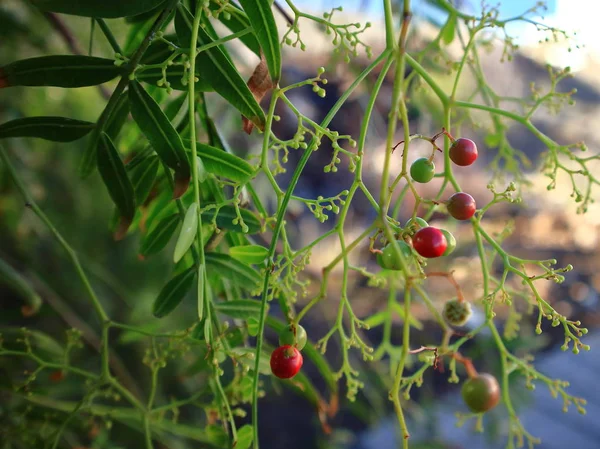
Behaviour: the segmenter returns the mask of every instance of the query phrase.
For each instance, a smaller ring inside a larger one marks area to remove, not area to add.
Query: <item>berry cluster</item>
[[[427,222],[421,218],[417,217],[408,221],[405,228],[407,234],[412,236],[411,241],[413,249],[421,256],[425,258],[434,258],[451,254],[457,245],[454,237],[449,231],[429,226]],[[445,203],[449,214],[457,220],[469,220],[476,212],[476,203],[473,197],[467,193],[457,192],[449,197]],[[449,151],[450,158],[456,165],[463,166],[471,165],[477,158],[478,153],[475,143],[468,139],[460,138],[453,141]],[[420,158],[414,161],[410,168],[410,175],[415,182],[426,183],[432,180],[435,174],[435,165],[432,158]],[[391,242],[381,251],[377,251],[377,262],[381,267],[392,270],[401,270],[400,259]],[[401,240],[397,242],[400,251],[407,259],[412,253],[411,246],[405,241]]]
[[[270,362],[271,371],[277,377],[283,379],[288,379],[292,378],[298,373],[302,366],[303,362],[301,351],[307,343],[307,334],[304,328],[299,325],[290,324],[279,334],[279,344],[281,345],[272,352]]]
[[[449,231],[430,226],[424,219],[415,216],[406,223],[402,236],[406,238],[390,243],[377,253],[377,262],[383,268],[391,270],[402,270],[400,255],[409,261],[413,250],[423,258],[435,258],[451,254],[456,247],[456,240]],[[463,401],[473,413],[483,413],[495,407],[500,399],[500,388],[496,378],[489,374],[477,374],[469,360],[469,379],[463,384],[462,391]],[[450,216],[458,220],[468,220],[473,217],[476,211],[476,202],[472,196],[464,192],[457,192],[450,196],[444,203]],[[462,167],[472,165],[478,157],[477,145],[469,138],[454,139],[449,151],[449,158],[455,164]],[[452,326],[464,326],[471,316],[471,304],[463,299],[461,294],[458,299],[449,300],[445,305],[442,314],[445,320]],[[431,157],[416,159],[410,167],[410,175],[413,181],[419,183],[429,183],[435,176],[435,165],[433,161],[437,146],[434,142],[437,136],[428,140],[434,145],[434,152]],[[449,135],[444,130],[441,134]]]

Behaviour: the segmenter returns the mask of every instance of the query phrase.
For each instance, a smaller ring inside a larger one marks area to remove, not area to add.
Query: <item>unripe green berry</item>
[[[290,324],[279,334],[279,340],[280,346],[286,346],[284,345],[294,346],[300,351],[303,349],[307,342],[307,334],[305,330],[302,326],[298,325],[294,325]]]
[[[400,258],[396,254],[393,241],[384,248],[382,253],[377,253],[377,261],[379,265],[383,268],[393,270],[401,270]],[[410,246],[406,242],[402,241],[397,241],[398,248],[405,258],[411,257],[412,253]]]
[[[424,228],[429,226],[427,222],[421,218],[417,217],[413,220],[412,218],[408,220],[405,226],[406,229],[412,232],[413,232],[421,228]]]
[[[440,229],[446,238],[447,243],[447,247],[446,251],[441,255],[443,256],[447,256],[451,254],[455,249],[457,244],[456,245],[456,240],[454,236],[448,231],[444,229]]]
[[[422,183],[427,183],[432,180],[435,174],[435,164],[427,158],[419,158],[413,162],[410,168],[410,174],[412,178],[415,182]]]

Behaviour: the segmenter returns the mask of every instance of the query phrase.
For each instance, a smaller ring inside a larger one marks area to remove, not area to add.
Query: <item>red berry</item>
[[[443,233],[438,229],[430,226],[421,229],[414,234],[413,239],[413,246],[417,253],[426,258],[434,258],[443,255],[447,248],[448,243]]]
[[[446,203],[447,209],[450,215],[454,218],[458,220],[467,220],[471,218],[474,214],[476,210],[476,203],[473,197],[466,193],[462,192],[458,192],[450,196],[450,197]]]
[[[274,350],[271,356],[270,362],[271,370],[275,376],[284,379],[288,379],[294,377],[299,371],[303,363],[303,358],[300,352],[296,348],[289,345],[284,345]]]
[[[468,166],[472,164],[477,159],[478,155],[477,146],[472,140],[464,138],[459,138],[454,141],[451,146],[449,152],[450,159],[458,166]]]

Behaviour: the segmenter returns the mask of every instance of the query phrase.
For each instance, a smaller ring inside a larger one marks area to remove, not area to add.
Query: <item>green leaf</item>
[[[134,190],[123,163],[119,154],[109,136],[103,133],[101,137],[101,142],[97,154],[97,159],[98,169],[112,199],[120,213],[121,219],[121,225],[116,237],[118,239],[124,235],[132,221],[135,214],[135,197]]]
[[[447,45],[450,45],[454,39],[455,35],[455,31],[457,22],[457,14],[451,14],[440,32],[442,37],[443,42]]]
[[[172,122],[177,116],[183,106],[186,102],[187,98],[187,91],[186,91],[173,100],[164,108],[164,112],[167,118]],[[187,108],[186,111],[187,114]]]
[[[239,32],[251,27],[250,21],[245,13],[240,8],[230,2],[224,6],[212,1],[209,8],[214,11],[223,10],[223,12],[219,15],[218,20],[222,23],[234,33]],[[244,43],[250,50],[260,57],[261,47],[254,33],[250,33],[239,37],[240,41]]]
[[[200,156],[207,171],[215,175],[224,177],[233,181],[241,183],[246,183],[255,176],[255,169],[245,160],[235,155],[226,152],[218,148],[197,142],[197,154]],[[190,143],[190,139],[183,139],[184,144],[189,147]]]
[[[190,177],[190,164],[180,137],[156,101],[136,82],[131,82],[129,90],[129,95],[132,115],[142,132],[148,139],[160,158],[164,163],[175,171],[177,187],[175,194],[176,198],[180,197],[187,189]]]
[[[250,22],[253,27],[255,35],[261,46],[273,83],[276,85],[281,77],[281,56],[278,33],[270,2],[269,0],[238,0],[246,13]]]
[[[43,11],[60,13],[88,17],[117,18],[138,15],[150,11],[165,2],[164,0],[80,0],[29,0],[34,6]]]
[[[253,268],[246,264],[237,260],[226,254],[211,252],[207,252],[205,256],[206,265],[210,275],[226,278],[239,287],[251,291],[257,288],[261,280],[260,274]]]
[[[250,336],[255,337],[258,335],[259,331],[259,320],[254,318],[249,318],[247,321],[248,328],[248,332]]]
[[[233,300],[231,301],[219,302],[215,303],[215,309],[219,312],[227,315],[233,318],[246,320],[250,318],[258,318],[260,313],[261,303],[255,300]]]
[[[181,302],[191,288],[196,274],[196,267],[192,267],[187,270],[177,275],[170,280],[160,292],[153,305],[153,313],[155,317],[160,318],[164,317],[172,312]]]
[[[105,126],[105,131],[113,141],[117,138],[123,126],[127,120],[130,111],[128,94],[125,92],[118,97],[116,104],[109,117],[107,118]]]
[[[40,308],[42,304],[42,300],[35,290],[31,286],[29,281],[25,278],[14,268],[3,260],[0,258],[0,286],[6,286],[13,292],[19,295],[25,302],[28,308],[26,312],[23,308],[24,315],[28,316],[37,312]]]
[[[115,141],[129,113],[128,93],[122,93],[119,97],[115,106],[106,120],[105,127],[105,132]],[[96,125],[91,132],[84,154],[79,167],[80,176],[84,178],[91,174],[96,166],[96,155],[98,146],[100,142],[100,130]]]
[[[230,248],[229,253],[233,257],[243,262],[251,264],[259,264],[264,262],[268,255],[268,249],[262,246],[258,245],[245,245],[243,246],[238,246]]]
[[[140,206],[144,203],[150,192],[155,182],[158,169],[160,165],[160,161],[156,156],[152,155],[144,158],[141,162],[137,163],[134,167],[130,168],[129,164],[125,167],[128,170],[131,181],[134,188],[136,205]]]
[[[194,202],[188,207],[176,244],[173,259],[175,263],[179,262],[192,245],[196,237],[198,230],[198,204]]]
[[[143,239],[140,249],[140,255],[147,256],[154,254],[162,250],[169,242],[176,230],[180,220],[179,214],[174,214],[159,221],[152,231]]]
[[[218,93],[260,129],[264,130],[265,114],[236,68],[228,58],[221,48],[215,46],[199,53],[196,59],[197,66],[203,68],[199,76],[206,80],[214,89]],[[175,24],[178,35],[184,39],[189,33],[191,15],[189,11],[184,15],[179,8],[175,17]],[[208,45],[214,41],[202,27],[199,29],[198,40],[201,45]]]
[[[83,137],[87,134],[94,128],[94,124],[89,122],[62,117],[48,116],[40,116],[38,117],[30,117],[13,120],[0,125],[0,139],[12,137],[34,137],[57,142],[69,142],[77,140]]]
[[[249,449],[253,441],[253,426],[246,424],[237,430],[237,442],[233,444],[235,444],[235,449]]]
[[[243,221],[247,228],[243,230],[240,222],[234,222],[234,220],[239,220],[234,206],[227,205],[219,209],[216,219],[215,218],[216,209],[210,209],[203,211],[201,215],[202,217],[203,223],[211,223],[215,220],[216,226],[221,229],[225,229],[231,231],[250,234],[255,234],[261,231],[261,224],[254,214],[248,210],[240,208],[239,211]]]
[[[16,61],[0,68],[0,87],[25,86],[50,86],[72,88],[98,85],[111,80],[120,75],[123,69],[115,65],[113,60],[104,58],[78,55],[55,55],[32,58]]]

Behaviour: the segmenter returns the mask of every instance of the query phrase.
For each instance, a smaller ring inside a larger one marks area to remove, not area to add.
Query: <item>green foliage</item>
[[[69,142],[77,140],[88,134],[93,129],[94,124],[89,122],[61,117],[27,117],[29,118],[16,119],[0,125],[0,139],[14,137],[34,137],[57,142]]]
[[[493,8],[474,18],[445,0],[430,1],[448,16],[437,35],[421,48],[411,44],[411,2],[405,0],[398,18],[390,0],[384,0],[383,34],[386,42],[366,67],[354,66],[356,75],[319,124],[302,113],[287,94],[306,85],[320,98],[327,96],[323,67],[315,76],[288,86],[282,76],[282,45],[306,47],[300,36],[300,25],[310,21],[331,37],[333,52],[349,62],[363,48],[369,58],[373,50],[360,39],[370,24],[337,24],[337,7],[319,17],[302,12],[289,0],[289,27],[280,39],[270,0],[240,0],[241,7],[222,1],[185,2],[177,0],[101,1],[31,0],[42,11],[93,17],[90,36],[105,35],[107,47],[90,42],[89,55],[54,55],[15,60],[0,67],[0,89],[16,86],[89,87],[103,95],[95,123],[52,115],[17,116],[0,125],[2,173],[7,175],[2,191],[14,205],[13,184],[28,206],[23,216],[7,212],[6,228],[16,236],[35,227],[35,236],[20,240],[11,251],[49,254],[46,268],[34,263],[22,272],[0,258],[0,283],[23,300],[22,315],[56,312],[70,327],[57,339],[53,325],[32,329],[3,326],[0,340],[1,394],[11,398],[6,409],[19,419],[2,421],[18,447],[70,447],[83,444],[81,428],[94,429],[97,447],[138,447],[141,434],[146,447],[186,447],[184,441],[204,447],[258,449],[259,398],[285,385],[313,404],[324,430],[340,406],[339,381],[344,379],[346,399],[356,401],[370,373],[357,367],[356,353],[376,367],[378,382],[386,387],[407,448],[406,401],[440,359],[448,360],[450,382],[460,382],[457,361],[474,377],[473,366],[460,350],[486,328],[499,359],[502,404],[509,420],[508,448],[520,441],[537,442],[517,417],[509,374],[547,385],[552,394],[583,413],[585,401],[568,393],[566,383],[538,372],[528,357],[522,357],[501,337],[495,311],[500,304],[509,308],[506,338],[516,336],[524,305],[538,317],[537,334],[544,319],[564,330],[564,350],[590,349],[581,339],[588,329],[556,311],[540,292],[539,281],[562,282],[573,266],[557,267],[557,261],[520,258],[508,252],[502,242],[511,229],[494,234],[485,221],[499,203],[519,203],[521,188],[527,183],[522,166],[532,163],[507,140],[508,120],[532,133],[547,148],[540,165],[555,189],[558,173],[567,173],[582,214],[593,200],[592,188],[600,183],[590,169],[597,156],[582,156],[583,143],[560,145],[536,127],[532,118],[543,104],[553,110],[571,101],[572,92],[561,92],[558,86],[571,72],[548,67],[549,91],[532,86],[532,98],[513,99],[514,110],[486,83],[479,55],[487,43],[483,35],[489,29],[507,27]],[[446,267],[463,246],[478,254],[482,285],[467,302],[451,271],[432,271],[407,243],[423,227],[450,193],[461,191],[449,153],[454,136],[475,123],[485,128],[485,143],[493,150],[491,200],[465,223],[473,235],[472,243],[457,240],[443,229],[449,245],[438,266]],[[270,349],[264,333],[267,326],[289,342],[304,321],[324,315],[317,310],[327,298],[336,304],[333,321],[323,335],[302,336],[302,355],[315,366],[326,388],[301,371],[292,381],[268,381]],[[74,144],[87,135],[78,156],[80,180],[74,174],[72,160],[59,168],[68,172],[58,193],[43,199],[38,184],[52,184],[53,165],[31,167],[25,136]],[[347,169],[351,185],[328,197],[302,198],[295,190],[311,157],[325,140],[333,148],[321,177]],[[386,80],[391,80],[390,110],[379,186],[369,188],[364,178],[365,162],[376,158],[367,139]],[[360,126],[353,137],[329,128],[334,117],[358,88],[368,93]],[[305,208],[318,225],[330,219],[333,224],[308,242],[294,240],[291,203]],[[261,146],[256,155],[230,148],[219,116],[245,117],[234,132],[258,130],[249,139]],[[406,101],[415,98],[431,106],[436,135],[412,134]],[[385,291],[386,304],[366,317],[358,316],[353,287],[362,276],[372,291]],[[110,220],[109,200],[118,212],[108,227],[116,233],[118,256],[106,261],[104,238],[76,240],[79,227],[90,234]],[[444,277],[458,297],[441,314],[429,294],[429,278]],[[243,63],[225,44],[238,40],[262,59],[248,83],[239,69]],[[358,232],[351,232],[352,207],[358,197],[366,198],[374,219]],[[291,139],[279,138],[274,127],[278,107],[286,107],[298,122]],[[450,325],[463,325],[473,306],[484,312],[484,323],[457,339]],[[305,270],[322,243],[333,243],[335,254],[310,277]],[[433,325],[441,329],[441,340],[415,348],[415,335]],[[83,208],[77,221],[52,201],[67,194]],[[105,189],[91,202],[81,203],[79,192],[93,190],[96,166]],[[557,37],[562,32],[531,20],[534,9],[509,21],[524,20]],[[118,356],[120,346],[132,345],[143,356],[122,362]],[[100,102],[87,89],[65,93],[85,99],[85,109]],[[332,338],[341,353],[334,368],[324,355]],[[417,138],[432,146],[426,158],[413,158]],[[383,339],[373,347],[366,331],[379,325],[383,328]],[[435,194],[421,195],[415,184],[434,180]],[[413,311],[417,296],[429,312],[428,323]],[[399,210],[412,204],[411,219],[402,227]],[[507,34],[503,48],[507,60],[516,46]],[[290,151],[302,151],[296,167],[287,167]],[[60,296],[87,300],[81,311]],[[448,62],[444,80],[431,61]],[[463,50],[456,61],[445,50],[452,44]],[[67,266],[67,286],[52,278]],[[401,342],[391,337],[398,320],[402,321]],[[236,426],[250,407],[252,425]],[[220,22],[232,33],[220,37],[215,22]],[[130,276],[136,291],[115,281]],[[41,110],[49,115],[42,97],[32,97]],[[278,174],[293,170],[284,187]],[[270,311],[278,307],[285,318],[278,321]],[[505,189],[495,187],[509,176],[512,180]],[[169,379],[178,379],[176,388],[165,387]],[[107,24],[101,18],[128,18]],[[34,88],[13,90],[31,96]],[[366,250],[378,255],[364,262]],[[477,82],[464,83],[468,71]],[[266,113],[259,103],[269,97]],[[120,296],[126,306],[109,301]]]

